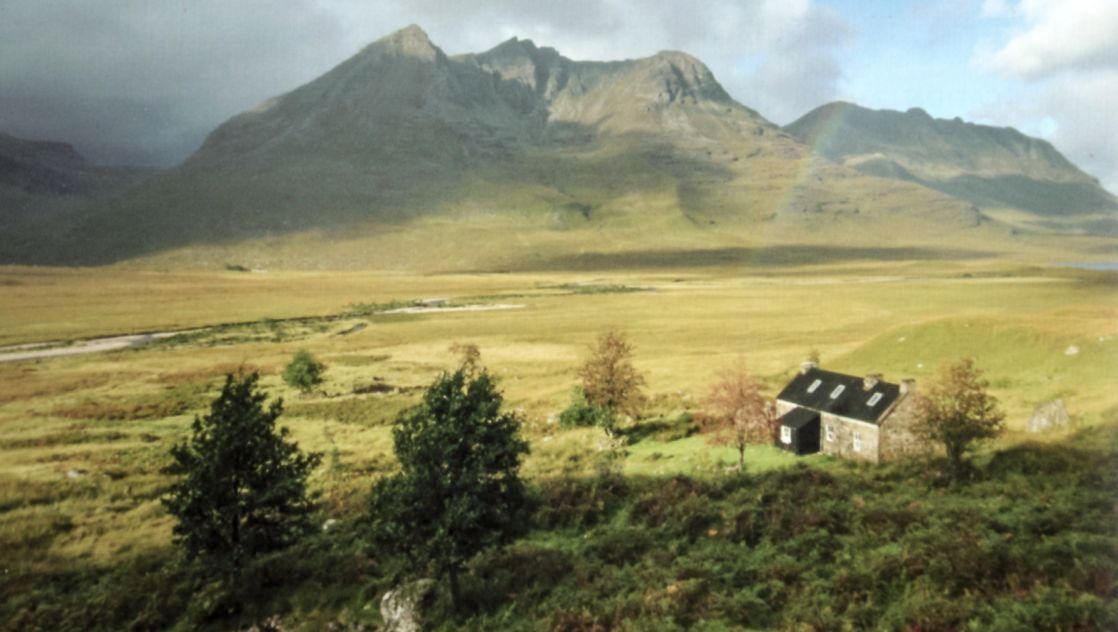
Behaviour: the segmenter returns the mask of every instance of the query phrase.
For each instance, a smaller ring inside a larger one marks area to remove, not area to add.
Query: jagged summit
[[[693,101],[707,100],[718,102],[731,102],[732,98],[723,88],[706,65],[696,58],[686,53],[677,51],[660,51],[646,62],[651,66],[651,76],[661,83],[665,91],[658,99],[672,101],[682,98],[687,98]]]
[[[522,39],[516,36],[513,36],[488,51],[491,54],[515,54],[519,52],[526,52],[531,53],[539,50],[539,48],[532,39],[526,38]],[[554,50],[549,47],[548,50]]]
[[[367,53],[409,56],[433,61],[443,53],[433,44],[428,35],[423,29],[416,25],[412,24],[375,41],[365,48],[363,52]]]
[[[531,146],[557,139],[591,139],[602,134],[695,134],[703,127],[704,108],[723,112],[728,108],[751,125],[774,126],[734,102],[703,63],[688,54],[668,50],[644,59],[609,62],[574,62],[550,47],[540,47],[530,40],[510,39],[483,53],[447,57],[418,26],[413,25],[381,38],[319,78],[223,124],[209,136],[200,151],[187,162],[188,166],[222,165],[243,170],[248,163],[292,160],[292,155],[313,152],[366,160],[413,155],[425,168],[459,169],[468,162],[512,156]]]

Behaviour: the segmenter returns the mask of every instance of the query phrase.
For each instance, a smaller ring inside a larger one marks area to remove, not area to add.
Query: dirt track
[[[149,343],[154,340],[169,337],[183,333],[177,331],[127,335],[93,339],[62,346],[53,346],[61,343],[42,343],[15,345],[8,347],[0,347],[0,363],[50,358],[101,352],[140,347]]]

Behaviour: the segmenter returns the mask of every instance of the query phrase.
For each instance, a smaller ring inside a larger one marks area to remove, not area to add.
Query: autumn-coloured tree
[[[707,410],[707,421],[712,432],[712,441],[717,444],[735,446],[739,453],[739,468],[744,469],[744,451],[748,444],[769,443],[773,437],[776,418],[774,403],[764,395],[760,384],[754,376],[750,374],[743,364],[739,363],[724,370],[710,390],[704,402]]]
[[[480,367],[480,361],[481,353],[479,348],[476,344],[470,343],[453,342],[447,350],[453,354],[459,356],[460,360],[460,368],[466,371],[469,376],[475,375]]]
[[[590,405],[604,408],[614,412],[634,416],[638,415],[645,401],[645,397],[641,389],[645,383],[644,376],[632,365],[632,349],[621,332],[607,331],[599,336],[595,345],[591,346],[588,357],[578,371],[585,397]]]
[[[942,444],[945,448],[952,476],[957,481],[961,480],[966,472],[966,454],[971,448],[974,441],[995,436],[1001,432],[1004,415],[997,407],[997,400],[986,391],[990,383],[985,380],[971,358],[964,358],[954,363],[942,365],[938,377],[930,386],[919,402],[920,419],[917,428],[918,432],[927,439]]]

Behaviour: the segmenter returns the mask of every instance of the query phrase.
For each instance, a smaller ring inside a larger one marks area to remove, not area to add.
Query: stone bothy
[[[782,447],[797,454],[822,453],[849,459],[882,462],[925,451],[925,445],[915,433],[916,411],[915,381],[905,379],[899,384],[886,382],[881,374],[869,374],[864,377],[851,376],[822,369],[807,361],[777,397],[776,405],[780,428],[779,442]]]

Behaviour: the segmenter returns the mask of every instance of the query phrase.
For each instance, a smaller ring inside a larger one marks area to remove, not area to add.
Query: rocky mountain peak
[[[691,55],[678,51],[662,51],[645,61],[646,74],[645,80],[649,82],[649,87],[658,90],[656,100],[662,103],[669,103],[683,100],[728,102],[733,100],[717,80],[707,66]]]
[[[413,24],[386,36],[370,44],[363,52],[378,57],[390,56],[405,57],[411,57],[433,62],[443,56],[442,51],[432,43],[425,31],[418,26]]]
[[[497,54],[518,55],[527,53],[530,54],[538,49],[532,39],[521,39],[514,36],[491,49],[490,53]]]

